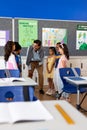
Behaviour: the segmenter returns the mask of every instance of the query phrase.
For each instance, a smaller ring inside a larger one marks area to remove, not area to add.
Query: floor
[[[49,96],[45,94],[44,95],[40,94],[39,95],[39,91],[38,86],[35,90],[35,95],[38,99],[42,101],[43,100],[58,100],[52,96]],[[71,96],[70,94],[71,102],[71,106],[72,104],[75,108],[76,106],[76,94],[72,94]],[[82,105],[83,109],[84,108],[87,110],[87,96]],[[87,112],[80,111],[86,116],[87,116]],[[46,93],[47,89],[47,86],[44,86],[44,90]],[[85,94],[83,94],[80,95],[80,101],[81,99],[84,95]]]

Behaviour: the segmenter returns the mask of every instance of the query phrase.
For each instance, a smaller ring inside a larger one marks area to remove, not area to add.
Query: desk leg
[[[32,101],[33,101],[34,97],[34,86],[29,86],[29,92],[28,90],[29,96],[29,100]]]
[[[34,86],[31,86],[27,87],[29,86],[24,86],[23,89],[24,101],[33,101],[34,95]]]
[[[85,109],[81,107],[81,103],[82,104],[84,100],[87,95],[87,93],[86,93],[80,103],[80,91],[78,87],[77,92],[77,102],[76,107],[79,111],[81,108],[82,111],[87,112],[87,110],[85,110]]]
[[[24,101],[29,101],[30,100],[29,97],[29,87],[27,86],[23,86],[23,89]]]
[[[79,109],[80,109],[79,103],[80,101],[79,97],[80,99],[80,91],[77,87],[77,101],[76,108]]]

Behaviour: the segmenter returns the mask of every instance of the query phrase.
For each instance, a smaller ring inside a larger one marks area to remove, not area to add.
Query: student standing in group
[[[21,46],[18,42],[14,42],[15,44],[15,52],[14,50],[16,62],[20,73],[20,77],[22,77],[22,62],[20,52],[21,54]]]
[[[6,69],[18,69],[17,64],[16,62],[14,53],[13,53],[15,49],[15,43],[12,41],[7,41],[7,42],[4,48],[4,55],[5,65]]]
[[[57,88],[57,75],[58,71],[57,73],[57,68],[59,61],[60,56],[61,56],[59,52],[59,46],[61,43],[62,42],[58,42],[57,44],[56,42],[56,53],[55,62],[54,73],[53,80],[55,88]],[[56,91],[54,95],[56,98],[58,94]]]
[[[18,69],[15,57],[14,53],[15,47],[15,43],[12,41],[7,41],[7,42],[4,48],[4,57],[5,63],[5,67],[7,70],[6,71],[6,76],[9,77],[10,77],[10,75],[9,71],[7,71],[9,69]],[[12,101],[14,96],[11,92],[8,92],[5,94],[6,100],[11,101]]]
[[[28,49],[27,54],[26,64],[28,67],[28,75],[31,79],[33,77],[33,73],[35,69],[38,71],[39,83],[39,92],[40,94],[44,94],[43,87],[43,65],[44,51],[40,40],[34,40],[33,46],[32,44]]]
[[[57,73],[55,74],[57,78],[57,82],[56,86],[57,86],[55,89],[57,93],[58,91],[58,98],[60,98],[61,96],[63,85],[63,83],[60,77],[59,70],[60,68],[64,68],[67,67],[67,63],[69,59],[69,52],[66,44],[62,43],[64,44],[60,44],[59,47],[59,52],[61,55],[60,60],[59,58],[59,62],[57,68]],[[68,94],[63,94],[62,97],[67,99],[68,99],[69,94],[68,96]]]
[[[59,46],[61,43],[62,42],[58,42],[57,44],[56,42],[56,56],[62,56],[61,55],[59,52]],[[58,58],[56,57],[55,64],[55,68],[57,68],[59,60],[59,57]]]
[[[49,55],[47,59],[46,68],[47,72],[46,70],[46,74],[48,81],[48,89],[46,93],[48,95],[52,95],[54,92],[54,88],[53,79],[54,71],[55,59],[56,51],[54,47],[49,47]]]

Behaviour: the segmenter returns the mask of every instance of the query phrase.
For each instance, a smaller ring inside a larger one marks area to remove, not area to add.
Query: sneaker
[[[52,89],[48,89],[46,93],[48,95],[51,90]]]
[[[40,90],[39,91],[40,94],[44,94],[44,92],[42,89]]]
[[[55,94],[55,90],[53,89],[50,91],[52,92],[52,96],[56,95]]]
[[[58,94],[60,93],[56,93],[55,96],[55,98],[61,99],[60,98],[62,94],[63,93]]]
[[[53,95],[51,96],[56,97],[56,94],[58,94],[58,91],[55,91]]]
[[[47,92],[47,95],[51,96],[53,92],[52,93],[52,89],[51,88],[49,92]]]

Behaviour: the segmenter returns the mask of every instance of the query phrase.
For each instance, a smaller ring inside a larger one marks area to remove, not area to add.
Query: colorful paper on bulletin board
[[[38,37],[38,21],[34,20],[20,20],[18,21],[19,27],[19,42],[22,47],[30,47],[28,46],[32,45],[33,41],[37,39]]]
[[[42,40],[43,46],[47,47],[51,46],[55,46],[57,42],[65,43],[66,45],[67,41],[67,29],[57,28],[42,28]]]
[[[77,25],[76,39],[76,49],[79,50],[87,50],[87,25]]]
[[[9,31],[5,30],[0,30],[0,46],[5,46],[6,43],[9,39]]]

